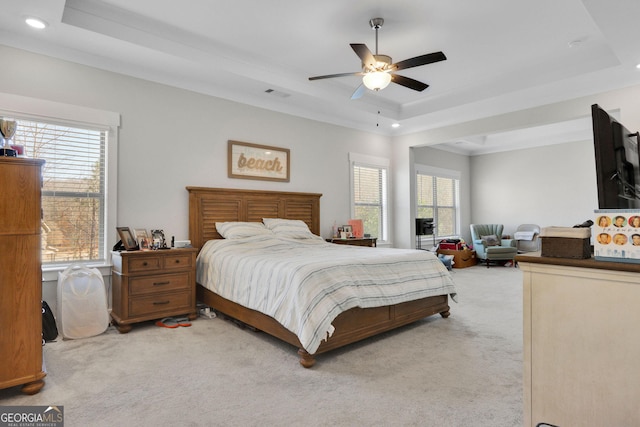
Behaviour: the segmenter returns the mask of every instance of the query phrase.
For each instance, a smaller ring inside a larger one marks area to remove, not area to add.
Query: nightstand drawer
[[[151,271],[156,271],[161,268],[160,257],[151,257],[147,256],[140,258],[134,258],[128,259],[128,270],[132,273],[136,272]]]
[[[129,279],[129,295],[138,295],[185,289],[189,289],[190,285],[189,272],[184,273],[166,274],[154,276],[133,277]]]
[[[189,269],[191,266],[191,260],[192,258],[190,254],[170,254],[164,257],[164,269],[166,270]]]
[[[181,308],[186,312],[191,310],[192,306],[191,302],[192,298],[191,292],[186,291],[184,292],[180,292],[131,298],[129,301],[130,305],[129,310],[129,316],[139,316],[151,314],[160,313],[167,311],[180,311]]]

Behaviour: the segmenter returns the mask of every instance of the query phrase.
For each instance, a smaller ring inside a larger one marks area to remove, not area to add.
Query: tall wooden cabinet
[[[44,160],[4,157],[0,157],[0,356],[0,389],[21,385],[23,393],[36,394],[44,385],[44,378],[42,354],[42,319],[41,224],[41,170]]]

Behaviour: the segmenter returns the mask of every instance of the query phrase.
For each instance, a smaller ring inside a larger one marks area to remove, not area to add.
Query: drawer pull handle
[[[147,261],[143,262],[143,264],[141,265],[146,266],[149,264],[146,262]]]
[[[176,264],[179,264],[180,262],[179,258],[178,260],[177,258],[175,261]]]
[[[164,281],[162,282],[154,282],[153,285],[154,286],[166,285],[170,283],[170,281]]]
[[[165,305],[170,303],[170,302],[168,299],[167,301],[153,302],[153,305]]]

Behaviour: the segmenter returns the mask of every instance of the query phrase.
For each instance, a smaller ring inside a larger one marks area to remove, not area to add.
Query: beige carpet
[[[35,396],[22,396],[18,388],[0,390],[0,405],[64,405],[66,427],[107,426],[282,426],[299,425],[322,426],[522,426],[522,273],[516,268],[476,266],[452,271],[458,290],[458,303],[451,303],[451,318],[435,316],[399,330],[318,357],[318,363],[310,370],[298,365],[296,349],[263,334],[241,329],[221,319],[197,319],[190,328],[166,329],[145,322],[124,336],[111,327],[104,335],[75,341],[59,341],[45,345],[44,352],[48,373],[44,389]]]

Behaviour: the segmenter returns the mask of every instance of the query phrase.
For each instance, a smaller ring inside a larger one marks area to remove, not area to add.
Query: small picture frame
[[[143,251],[147,251],[151,249],[148,237],[143,237],[145,236],[137,238],[137,241],[139,249]]]
[[[151,236],[150,245],[151,249],[157,249],[166,248],[166,244],[163,230],[151,230]]]
[[[122,243],[127,251],[139,250],[136,240],[131,232],[129,227],[116,227],[119,236]]]
[[[150,241],[149,236],[146,229],[134,229],[134,233],[135,235],[136,241],[140,250],[150,250]]]
[[[137,240],[138,239],[142,237],[149,239],[149,236],[146,229],[134,229],[134,234]]]
[[[352,225],[343,225],[343,230],[346,234],[346,237],[349,238],[353,237],[353,230]]]

